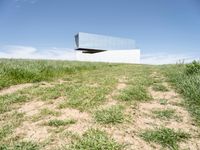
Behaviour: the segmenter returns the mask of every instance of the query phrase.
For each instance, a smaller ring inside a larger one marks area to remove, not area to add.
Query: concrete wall
[[[140,51],[139,49],[135,49],[133,50],[111,50],[97,53],[91,54],[86,53],[82,53],[82,51],[76,51],[76,60],[81,61],[85,61],[100,62],[104,62],[121,63],[132,63],[136,64],[140,63]]]

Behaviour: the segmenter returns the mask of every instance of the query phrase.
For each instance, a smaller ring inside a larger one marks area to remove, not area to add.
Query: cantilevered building
[[[84,61],[90,61],[105,62],[126,63],[140,63],[140,50],[136,48],[134,40],[130,39],[114,37],[101,35],[87,33],[79,32],[76,36],[75,34],[76,54],[77,60]]]

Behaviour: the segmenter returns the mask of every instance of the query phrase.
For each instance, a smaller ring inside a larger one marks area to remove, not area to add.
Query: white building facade
[[[140,49],[136,48],[135,43],[135,41],[131,39],[120,38],[107,36],[94,34],[79,32],[75,37],[76,49],[76,60],[81,61],[103,62],[120,63],[128,63],[139,64],[140,62]]]

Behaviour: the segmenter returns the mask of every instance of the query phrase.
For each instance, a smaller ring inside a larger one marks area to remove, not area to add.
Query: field
[[[12,60],[0,59],[0,150],[88,150],[138,150],[171,149],[175,150],[180,149],[187,149],[196,150],[200,149],[200,73],[198,70],[198,62],[193,64],[187,65],[183,64],[158,66],[102,63],[32,60]]]

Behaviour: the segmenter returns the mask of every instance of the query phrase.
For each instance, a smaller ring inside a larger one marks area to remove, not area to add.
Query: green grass
[[[32,142],[22,141],[23,142],[14,143],[14,145],[5,144],[1,145],[0,146],[0,150],[39,150],[40,149],[38,145],[37,144]]]
[[[15,93],[13,94],[6,95],[4,96],[0,96],[0,114],[4,113],[5,112],[10,111],[12,107],[10,106],[17,103],[21,103],[27,101],[28,97],[26,95],[18,94],[20,93]]]
[[[67,92],[68,96],[67,94],[68,99],[64,102],[61,105],[60,103],[60,108],[64,108],[68,107],[77,108],[81,110],[88,110],[88,109],[98,105],[105,101],[105,97],[108,92],[111,89],[108,87],[106,87],[106,85],[103,87],[87,87],[81,84],[73,84]]]
[[[163,72],[168,78],[168,79],[176,88],[178,92],[184,96],[186,106],[191,113],[193,117],[194,117],[198,125],[200,126],[200,86],[200,74],[199,72],[192,74],[185,73],[187,72],[187,68],[185,64],[178,64],[176,65],[172,65],[164,66],[161,68]]]
[[[3,145],[6,138],[10,136],[14,131],[14,129],[21,125],[21,124],[24,120],[24,115],[23,113],[13,112],[14,113],[5,114],[1,115],[0,122],[0,145]]]
[[[0,127],[0,139],[2,139],[8,135],[8,134],[12,133],[12,126],[8,125],[3,125],[5,126]]]
[[[52,115],[53,116],[59,116],[60,114],[60,112],[51,110],[48,108],[43,108],[45,109],[41,109],[40,112],[41,115],[44,116]]]
[[[154,114],[156,118],[165,119],[171,119],[175,117],[175,110],[173,109],[168,109],[164,110],[153,110],[152,113]]]
[[[58,116],[62,114],[58,111],[51,110],[48,108],[44,108],[39,111],[41,112],[31,117],[31,121],[37,121],[42,119],[47,116]]]
[[[161,105],[167,105],[168,101],[167,99],[160,99],[159,102]]]
[[[180,131],[174,131],[173,129],[167,128],[159,128],[155,130],[146,130],[139,135],[146,141],[149,142],[154,142],[160,144],[164,147],[168,147],[170,149],[178,149],[179,146],[178,145],[179,142],[182,142],[190,138],[190,135],[184,132]]]
[[[37,88],[37,89],[34,94],[39,95],[41,95],[40,99],[46,101],[47,101],[59,98],[61,96],[61,92],[57,89],[56,90],[57,85],[56,87],[52,87],[42,88]]]
[[[47,81],[55,79],[62,77],[66,77],[68,75],[76,73],[87,70],[93,70],[102,66],[104,66],[103,63],[84,63],[78,62],[62,61],[58,61],[48,60],[50,61],[44,60],[26,60],[6,59],[0,59],[0,89],[1,89],[8,86],[23,83],[27,83],[34,82]]]
[[[113,106],[111,107],[106,109],[100,110],[96,112],[95,113],[95,120],[100,123],[105,124],[113,124],[122,123],[124,121],[125,117],[123,112],[123,108],[119,106]]]
[[[120,95],[119,94],[118,99],[122,100],[123,101],[143,101],[150,100],[151,98],[151,97],[148,92],[146,88],[142,86],[138,86],[134,85],[136,86],[130,86],[126,89],[122,91]]]
[[[26,60],[7,60],[1,59],[0,62],[4,68],[2,72],[0,67],[0,71],[0,87],[6,87],[10,85],[22,83],[33,82],[47,81],[52,83],[54,87],[46,87],[34,86],[27,89],[22,90],[21,93],[18,93],[18,96],[29,96],[24,100],[38,99],[46,101],[53,101],[59,97],[63,97],[64,101],[60,104],[59,108],[64,108],[69,107],[81,110],[82,111],[88,111],[93,108],[101,104],[106,101],[106,95],[110,94],[115,88],[117,84],[119,76],[125,76],[129,79],[128,84],[131,84],[127,90],[122,91],[121,99],[127,101],[131,101],[144,99],[148,99],[150,98],[148,94],[147,89],[150,84],[151,80],[149,79],[149,75],[152,71],[152,67],[143,65],[129,65],[101,63],[72,62],[64,61]],[[9,103],[9,98],[5,98],[7,101],[1,100],[0,96],[0,112],[5,112],[11,110],[12,101]],[[69,82],[66,84],[59,84],[52,80],[60,78]],[[16,72],[12,74],[11,72],[12,76],[9,75],[13,68]],[[42,71],[49,67],[52,69],[46,71]],[[1,84],[3,81],[7,82],[5,86]],[[34,75],[29,76],[27,72],[33,73]],[[98,85],[97,87],[89,86],[94,84]],[[140,85],[133,87],[131,85]],[[38,77],[38,80],[33,79]]]
[[[48,121],[47,125],[56,127],[70,125],[71,124],[75,124],[76,122],[76,120],[72,119],[61,120],[55,119],[53,120]]]
[[[160,83],[156,83],[158,84],[153,84],[152,90],[153,89],[154,91],[158,91],[167,92],[168,91],[167,87]]]
[[[18,110],[20,106],[27,102],[34,100],[35,101],[45,101],[45,105],[51,102],[55,102],[55,109],[61,109],[70,108],[75,109],[89,113],[94,113],[94,118],[98,123],[105,124],[115,124],[122,123],[127,119],[123,112],[123,108],[116,106],[104,110],[96,111],[97,108],[108,100],[108,95],[111,95],[116,89],[120,81],[125,77],[127,86],[124,90],[119,91],[119,103],[127,107],[128,102],[137,102],[152,99],[148,92],[148,88],[154,83],[151,75],[154,70],[155,66],[144,65],[97,63],[78,62],[58,61],[32,60],[2,60],[1,58],[0,63],[1,66],[0,71],[0,89],[17,84],[34,82],[40,82],[30,87],[8,95],[0,96],[0,129],[1,133],[0,145],[8,145],[11,150],[15,146],[9,144],[14,141],[20,145],[24,135],[14,135],[15,129],[21,125],[22,121],[34,121],[30,119],[35,119],[35,121],[42,121],[43,117],[53,116],[55,118],[60,115],[59,111],[55,111],[48,109],[43,109],[37,114],[29,118],[29,116],[14,118],[9,114],[13,111]],[[89,149],[122,149],[122,146],[116,142],[105,133],[100,131],[89,131],[84,134],[82,138],[75,137],[66,135],[66,139],[72,140],[72,147],[75,149],[79,149],[79,147]],[[36,143],[41,147],[50,141],[50,143],[53,141],[57,142],[57,140],[61,139],[60,134],[71,124],[73,124],[77,121],[71,120],[63,120],[55,119],[40,125],[51,126],[55,128],[49,128],[48,132],[52,133],[53,136],[49,139],[44,139],[46,143]],[[46,81],[52,86],[41,86],[40,81]],[[63,83],[58,82],[58,79],[64,81]],[[5,118],[1,118],[3,116],[7,116]]]
[[[64,131],[63,133],[62,131],[62,136],[65,137],[69,138],[75,141],[75,140],[79,140],[80,136],[80,135],[71,131]]]
[[[119,144],[111,138],[104,132],[97,130],[92,129],[83,134],[82,138],[81,138],[77,141],[72,144],[69,149],[72,150],[120,150],[124,147],[123,146]]]

